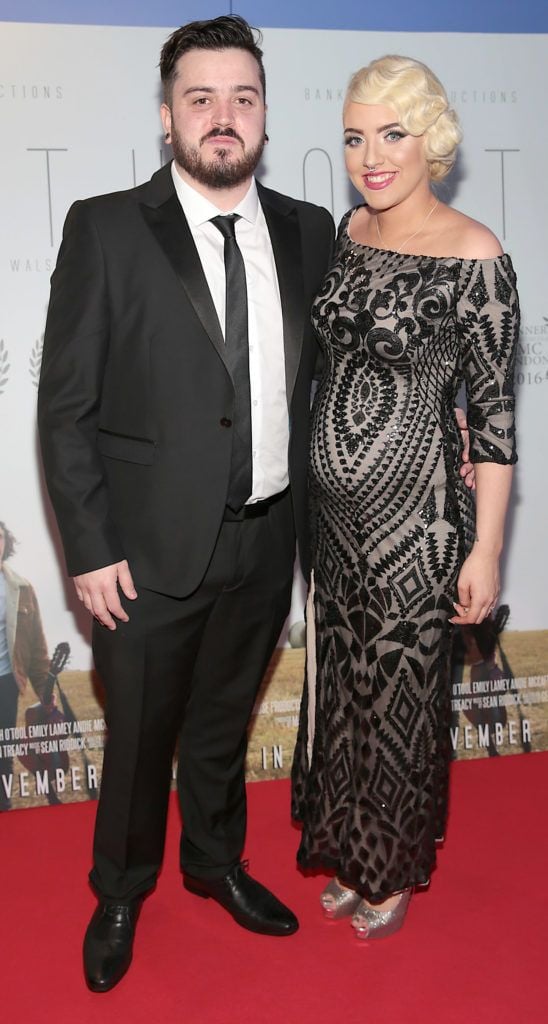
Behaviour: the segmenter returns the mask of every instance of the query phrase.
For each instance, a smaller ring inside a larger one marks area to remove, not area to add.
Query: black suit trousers
[[[206,575],[193,595],[180,599],[137,587],[138,597],[135,601],[122,600],[131,619],[111,631],[95,623],[93,645],[96,665],[105,686],[108,735],[94,842],[94,864],[90,879],[100,896],[113,900],[126,900],[153,888],[162,859],[173,754],[179,738],[178,788],[182,814],[181,868],[192,875],[207,878],[221,877],[241,858],[246,827],[245,766],[247,727],[258,689],[290,606],[295,548],[295,532],[290,492],[269,506],[263,515],[236,522],[223,522]]]

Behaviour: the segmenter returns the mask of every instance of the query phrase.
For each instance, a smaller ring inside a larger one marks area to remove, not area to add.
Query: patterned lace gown
[[[309,632],[308,670],[293,770],[293,815],[304,823],[298,859],[303,866],[325,865],[334,868],[341,879],[374,902],[410,886],[426,884],[435,862],[435,839],[443,837],[447,801],[450,695],[448,665],[458,571],[473,541],[474,501],[459,475],[461,443],[454,416],[455,399],[462,380],[466,381],[472,462],[514,463],[513,366],[519,319],[514,273],[509,256],[485,260],[410,256],[361,245],[350,240],[347,213],[340,226],[335,262],[312,309],[326,365],[313,408],[311,484],[313,575],[313,627]]]

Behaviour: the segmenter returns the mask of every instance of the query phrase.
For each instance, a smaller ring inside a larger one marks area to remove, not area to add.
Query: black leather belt
[[[224,512],[223,521],[228,522],[237,522],[263,516],[267,514],[270,507],[280,501],[289,492],[289,486],[282,491],[266,499],[249,504],[244,505],[241,509],[236,512],[226,506]]]

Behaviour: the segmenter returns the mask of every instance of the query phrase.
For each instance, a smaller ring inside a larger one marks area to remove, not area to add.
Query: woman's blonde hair
[[[403,129],[414,136],[424,136],[425,152],[432,180],[440,181],[449,173],[455,161],[457,147],[463,136],[456,113],[450,106],[444,88],[434,73],[420,61],[399,55],[387,55],[371,62],[352,76],[346,94],[345,103],[383,104],[393,108]]]

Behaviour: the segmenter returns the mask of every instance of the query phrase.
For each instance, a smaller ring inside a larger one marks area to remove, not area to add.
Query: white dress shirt
[[[265,218],[253,179],[245,197],[231,211],[221,211],[180,177],[173,161],[171,170],[176,191],[194,239],[223,333],[226,314],[226,289],[223,236],[210,221],[215,216],[236,213],[240,218],[235,225],[236,238],[244,261],[248,298],[248,329],[253,469],[251,503],[273,496],[286,488],[289,482],[288,469],[289,418],[286,392],[282,310],[274,256]]]

